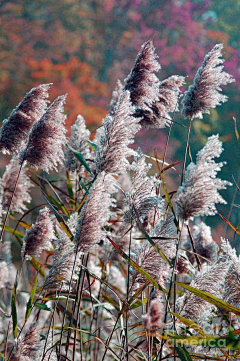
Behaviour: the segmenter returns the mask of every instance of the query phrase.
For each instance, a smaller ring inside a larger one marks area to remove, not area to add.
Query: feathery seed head
[[[191,282],[191,286],[205,292],[209,293],[214,296],[220,298],[221,296],[221,290],[223,286],[224,282],[230,263],[220,259],[217,263],[212,265],[207,271],[201,271],[196,274],[196,278]],[[201,317],[202,313],[206,311],[211,312],[211,310],[214,306],[196,295],[188,291],[186,291],[184,295],[178,299],[180,301],[177,305],[177,311],[180,315],[184,317],[195,321]]]
[[[185,117],[198,118],[202,118],[204,113],[210,113],[209,110],[210,108],[214,108],[218,105],[227,101],[227,96],[221,94],[222,89],[219,86],[224,85],[231,83],[235,81],[232,76],[227,73],[223,70],[223,65],[220,65],[225,61],[221,58],[222,56],[221,50],[223,49],[223,44],[218,44],[206,55],[202,65],[198,70],[195,76],[193,84],[189,88],[185,93],[182,101],[183,105],[182,113]]]
[[[133,68],[128,76],[125,80],[124,90],[129,90],[131,94],[131,100],[134,105],[141,108],[145,109],[149,107],[153,102],[158,100],[159,81],[155,73],[159,71],[161,67],[157,60],[158,56],[156,55],[152,40],[150,40],[143,44],[141,50],[138,54]]]
[[[90,191],[81,213],[81,216],[78,220],[78,224],[76,228],[74,240],[78,246],[78,250],[84,252],[88,252],[94,244],[98,243],[105,238],[106,234],[102,229],[107,223],[111,215],[110,208],[115,205],[111,196],[114,191],[114,178],[109,174],[104,173],[106,172],[101,172],[97,177]]]
[[[119,101],[115,108],[115,112],[114,117],[107,115],[107,116],[103,123],[104,131],[100,139],[100,146],[95,160],[96,166],[96,172],[98,173],[103,171],[107,173],[124,173],[129,166],[128,157],[135,154],[134,150],[130,149],[127,145],[133,143],[134,137],[141,127],[138,123],[138,120],[133,116],[134,110],[130,101],[130,93],[126,90],[120,97]]]
[[[178,189],[175,200],[177,207],[178,214],[186,221],[192,217],[200,215],[202,216],[207,215],[213,215],[217,213],[215,203],[221,203],[226,204],[226,202],[218,192],[219,190],[226,189],[226,185],[231,185],[229,181],[224,181],[216,177],[217,173],[225,163],[217,163],[211,158],[220,156],[222,149],[222,144],[219,140],[218,135],[209,136],[207,143],[202,150],[198,152],[196,165],[192,161],[186,169],[183,185]]]
[[[163,319],[164,317],[164,304],[157,299],[154,299],[150,301],[150,304],[148,312],[148,313],[142,316],[143,322],[145,329],[151,332],[163,327],[164,325]]]
[[[5,173],[4,172],[3,177],[0,181],[0,194],[1,206],[3,211],[7,211],[8,207],[9,207],[17,179],[18,178],[18,181],[14,194],[14,196],[11,205],[11,212],[17,212],[21,213],[27,210],[25,203],[31,203],[31,197],[29,194],[29,190],[32,185],[26,173],[25,165],[23,165],[20,173],[19,178],[18,177],[19,172],[20,168],[17,158],[12,158],[9,164],[7,165]]]
[[[135,173],[133,181],[132,190],[126,193],[126,197],[125,202],[127,206],[123,218],[126,223],[135,223],[137,219],[136,213],[133,207],[134,206],[142,222],[144,219],[152,209],[156,209],[160,210],[164,214],[165,211],[164,202],[161,196],[156,196],[156,192],[155,185],[153,179],[147,176],[148,171],[151,167],[151,164],[146,164],[145,160],[145,156],[139,150],[135,159],[136,160],[133,164],[131,168],[135,170]]]
[[[68,249],[66,253],[61,257],[54,262],[47,276],[44,281],[43,286],[44,289],[60,291],[59,290],[65,291],[63,290],[68,290],[70,281],[72,277],[73,266],[74,267],[73,280],[77,279],[76,278],[76,273],[79,269],[80,261],[80,253],[76,254],[77,251],[75,246],[71,247],[73,248]]]
[[[112,116],[114,116],[115,112],[115,108],[119,101],[121,93],[123,92],[123,85],[119,79],[118,80],[115,89],[112,94],[112,98],[110,102],[110,107],[109,114]]]
[[[2,127],[0,131],[0,150],[6,153],[11,153],[16,154],[24,144],[27,140],[28,134],[31,128],[35,122],[39,120],[46,110],[47,106],[48,91],[49,91],[51,84],[42,84],[37,87],[32,89],[24,98],[12,112],[10,116],[7,120],[4,120]]]
[[[230,242],[227,240],[223,238],[221,238],[220,245],[221,254],[220,254],[223,259],[226,259],[232,261],[233,263],[237,263],[238,262],[238,258],[236,253],[236,249],[231,247]]]
[[[14,349],[10,359],[10,361],[36,361],[38,358],[42,347],[42,343],[40,342],[39,331],[36,322],[35,322],[30,325],[30,326],[28,330],[24,335],[19,337],[14,346]]]
[[[224,286],[225,292],[223,298],[224,301],[238,308],[239,308],[240,304],[240,262],[238,258],[237,262],[232,262],[227,273],[225,280]]]
[[[54,251],[54,262],[55,262],[61,258],[67,251],[73,247],[73,243],[66,234],[66,233],[62,231],[58,226],[57,228],[57,234],[58,232],[56,243],[56,247]]]
[[[169,277],[170,269],[169,265],[165,262],[153,247],[146,239],[140,246],[136,247],[135,251],[134,259],[136,263],[150,274],[153,278],[158,279],[158,281],[161,276],[161,286],[165,287],[165,280]],[[154,241],[157,245],[164,253],[170,261],[173,261],[176,255],[176,250],[177,232],[176,227],[174,223],[172,214],[169,214],[166,219],[166,220],[162,222],[150,233],[150,237],[159,237],[159,239],[154,238]],[[140,274],[133,270],[132,278],[135,284],[135,288],[139,287],[145,283],[146,279]]]
[[[79,152],[83,155],[85,159],[87,159],[91,158],[91,155],[87,141],[89,140],[90,132],[86,127],[85,121],[83,117],[79,114],[75,122],[71,127],[71,140],[70,144],[72,148]],[[67,171],[80,171],[82,167],[82,165],[80,162],[75,156],[71,149],[67,149],[65,152],[65,167]]]
[[[28,142],[25,148],[20,153],[19,157],[20,161],[27,161],[29,165],[37,169],[39,168],[47,172],[53,169],[57,170],[58,163],[62,164],[64,159],[63,147],[66,143],[66,135],[65,137],[66,129],[64,125],[66,116],[63,113],[66,95],[58,97],[49,107],[41,119],[34,124],[29,136]]]
[[[199,258],[201,262],[202,263],[206,262],[202,257],[203,257],[207,259],[212,262],[218,261],[217,260],[219,247],[213,239],[211,235],[211,228],[208,226],[203,222],[199,224],[194,226],[192,235],[197,255],[203,256]],[[192,246],[189,239],[187,239],[185,244],[183,246],[185,249],[193,251]],[[190,260],[192,264],[194,263],[195,259],[195,257],[193,253],[191,253],[187,252],[189,260]]]
[[[47,250],[52,248],[52,241],[54,237],[54,229],[52,221],[50,217],[50,210],[46,207],[39,211],[39,215],[35,224],[33,224],[31,228],[27,230],[25,235],[23,239],[22,254],[22,259],[31,259],[31,256],[39,256],[43,250]]]
[[[140,108],[136,110],[136,116],[141,117],[140,124],[147,128],[164,128],[170,125],[172,119],[169,113],[173,113],[178,111],[178,103],[180,92],[180,88],[185,82],[185,78],[181,76],[174,75],[160,82],[158,94],[158,100],[153,103],[148,109],[140,109]]]

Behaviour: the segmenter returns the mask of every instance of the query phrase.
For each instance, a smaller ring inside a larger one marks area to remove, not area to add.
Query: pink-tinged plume
[[[63,163],[64,157],[63,147],[66,143],[66,129],[64,124],[66,116],[63,114],[66,95],[58,97],[49,107],[40,120],[34,124],[30,133],[29,136],[28,142],[24,150],[21,151],[19,157],[20,161],[27,161],[31,167],[38,168],[47,172],[53,169],[57,170],[57,165]]]
[[[39,256],[43,250],[48,250],[52,248],[52,241],[54,237],[54,230],[53,223],[51,219],[49,209],[46,207],[39,211],[39,215],[35,224],[33,224],[31,228],[27,230],[25,235],[23,239],[22,256],[23,260],[29,258],[29,256]]]
[[[136,116],[141,117],[140,124],[147,128],[164,128],[172,123],[172,119],[169,113],[174,113],[179,110],[178,103],[180,92],[180,88],[185,82],[185,78],[181,76],[174,75],[160,82],[158,94],[158,100],[153,103],[148,109],[142,109],[138,108],[136,111]]]
[[[29,194],[29,190],[32,185],[26,173],[25,165],[23,165],[22,169],[19,176],[18,182],[16,188],[15,187],[20,168],[17,158],[12,158],[9,164],[7,165],[5,173],[4,172],[3,177],[0,181],[0,196],[1,206],[3,211],[7,211],[9,207],[14,189],[15,188],[14,196],[11,205],[11,212],[17,212],[22,213],[27,210],[26,203],[31,203],[31,197]]]
[[[218,44],[206,55],[202,65],[198,70],[195,76],[193,83],[185,93],[182,101],[183,105],[182,113],[185,117],[196,118],[202,118],[204,113],[210,113],[209,109],[214,108],[222,103],[226,102],[228,98],[220,93],[222,90],[220,86],[223,85],[234,82],[234,78],[223,70],[223,65],[220,65],[225,61],[221,58],[222,56],[221,50],[223,49],[223,44]]]
[[[24,144],[27,140],[28,134],[31,128],[35,122],[39,120],[46,110],[47,108],[47,104],[48,92],[51,84],[42,84],[37,87],[32,89],[12,112],[9,118],[3,121],[3,125],[0,131],[0,150],[6,153],[11,153],[16,154]]]
[[[101,131],[99,149],[95,160],[97,173],[103,172],[110,173],[124,173],[129,166],[129,162],[127,158],[132,155],[135,155],[135,151],[127,146],[132,143],[133,143],[135,134],[141,129],[137,119],[133,115],[134,109],[130,101],[130,93],[126,90],[120,97],[118,104],[116,105],[114,117],[107,115],[107,116],[103,123],[103,128]]]
[[[128,76],[125,80],[124,90],[130,91],[131,96],[131,100],[134,106],[139,107],[142,109],[146,109],[156,101],[158,100],[159,80],[155,73],[159,71],[161,67],[157,60],[158,56],[156,55],[152,40],[150,40],[143,44],[141,50],[138,54],[133,68]]]
[[[106,172],[101,172],[98,176],[93,185],[91,189],[87,199],[81,212],[81,216],[78,221],[78,224],[76,228],[74,240],[77,246],[79,251],[86,252],[90,251],[93,245],[99,243],[107,234],[103,232],[103,228],[107,223],[111,215],[110,208],[113,204],[113,199],[111,198],[111,194],[114,190],[114,178],[109,174],[104,173]]]

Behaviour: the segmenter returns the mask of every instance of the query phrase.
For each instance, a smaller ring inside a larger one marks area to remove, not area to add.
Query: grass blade
[[[229,221],[223,216],[219,213],[218,214],[231,228],[239,235],[240,235],[240,231],[234,226],[233,226],[231,222]]]
[[[167,293],[167,291],[158,284],[156,280],[155,280],[150,276],[148,272],[147,272],[142,268],[135,262],[126,255],[109,237],[107,237],[117,251],[132,267],[137,271],[147,280],[154,286],[158,289],[165,293]]]
[[[48,199],[46,195],[45,196],[45,192],[41,189],[43,196],[46,201],[52,210],[58,221],[64,231],[71,240],[73,240],[73,235],[70,229],[65,222],[63,218],[58,212]]]
[[[85,168],[92,176],[94,176],[84,157],[81,153],[77,151],[68,144],[67,143],[68,148],[73,152],[75,156]]]
[[[14,338],[17,338],[17,315],[16,298],[16,291],[18,283],[18,276],[19,278],[18,270],[17,272],[13,288],[12,296],[11,309],[12,318],[13,324],[13,334]]]
[[[192,293],[193,293],[199,297],[204,299],[208,302],[220,308],[224,309],[237,315],[238,316],[240,316],[240,309],[237,308],[225,302],[220,299],[215,297],[208,293],[195,288],[189,285],[179,282],[175,281],[175,284],[187,290]]]
[[[31,312],[34,299],[36,291],[38,279],[38,274],[37,272],[35,279],[34,284],[31,291],[29,299],[27,305],[25,317],[25,322],[27,321],[28,317],[29,317]]]
[[[173,312],[171,312],[172,315],[177,318],[183,323],[189,327],[193,329],[203,336],[206,336],[206,334],[200,326],[198,325],[192,320],[187,319]]]

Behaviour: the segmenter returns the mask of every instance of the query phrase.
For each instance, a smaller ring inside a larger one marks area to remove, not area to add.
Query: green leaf
[[[70,179],[70,175],[68,171],[66,171],[66,183],[68,191],[68,193],[70,197],[70,203],[73,208],[75,206],[75,202],[72,198],[74,197],[72,186],[72,183]]]
[[[240,316],[240,309],[237,308],[225,302],[220,299],[215,297],[208,293],[195,288],[189,285],[175,281],[175,284],[187,290],[192,293],[193,293],[199,297],[204,299],[208,302],[215,305],[220,308],[224,309],[237,315],[238,316]]]
[[[146,297],[147,298],[143,298],[143,302],[142,300],[137,300],[135,303],[131,305],[130,309],[134,309],[139,307],[142,306],[142,305],[147,303],[148,302],[148,298]]]
[[[168,192],[165,182],[161,173],[159,173],[163,186],[166,199],[171,210],[174,217],[174,222],[179,232],[180,232],[178,220],[177,220],[175,212],[172,204],[171,199]]]
[[[61,209],[66,216],[69,217],[70,215],[63,203],[59,195],[55,190],[54,188],[48,180],[39,176],[38,174],[37,176],[40,180],[41,183],[43,179],[44,182],[46,182],[53,192],[58,200],[57,202],[53,197],[52,198],[48,193],[48,197],[51,197],[51,200],[60,208],[61,208]]]
[[[87,142],[92,149],[96,151],[98,150],[98,146],[94,143],[89,140]]]
[[[5,360],[6,359],[4,355],[0,352],[0,357],[1,357],[0,361]]]
[[[70,179],[70,175],[68,171],[66,171],[66,181],[68,192],[70,197],[73,197],[74,196],[72,187],[72,183]]]
[[[201,345],[205,347],[210,347],[223,349],[224,348],[229,349],[236,350],[240,349],[240,339],[229,332],[229,334],[225,336],[221,337],[215,337],[211,336],[201,337],[197,336],[183,337],[171,334],[167,334],[170,336],[166,339],[171,339],[177,346],[181,345],[181,347],[184,347],[184,345],[189,346],[194,346]]]
[[[240,140],[238,131],[237,126],[237,122],[235,117],[233,117],[234,125],[235,134],[236,136],[239,147],[240,149]]]
[[[82,178],[80,181],[80,184],[87,194],[89,194],[89,191],[83,182]]]
[[[31,258],[30,262],[32,265],[44,279],[46,277],[45,273],[42,269],[41,265],[37,262],[33,256],[32,255],[32,260]]]
[[[38,274],[37,272],[35,279],[34,284],[31,291],[30,296],[28,301],[27,306],[25,317],[25,322],[26,322],[31,312],[34,299],[36,291],[37,284],[38,278]]]
[[[189,354],[185,347],[184,348],[184,344],[182,347],[178,345],[178,346],[175,345],[174,347],[178,354],[178,355],[182,361],[192,361],[192,359]]]
[[[14,338],[17,338],[17,315],[16,298],[16,291],[18,283],[18,279],[19,275],[18,270],[17,272],[13,288],[12,297],[11,307],[11,311],[13,323],[13,334]]]
[[[77,151],[68,144],[67,143],[68,148],[73,152],[75,156],[86,169],[93,177],[93,174],[84,157],[81,153]]]
[[[132,267],[138,272],[155,287],[163,292],[167,293],[167,291],[157,283],[157,281],[152,278],[151,275],[142,268],[135,262],[126,255],[108,236],[107,237],[117,251]]]
[[[141,286],[136,292],[125,305],[124,305],[119,314],[119,316],[124,313],[129,306],[130,305],[131,305],[134,300],[144,291],[147,286],[149,286],[150,281],[147,281],[145,285]]]
[[[187,319],[173,312],[171,312],[172,315],[177,318],[183,323],[196,331],[202,335],[202,336],[206,336],[206,334],[200,326],[198,325],[192,320]]]
[[[41,303],[36,303],[38,302],[34,303],[34,306],[39,309],[41,309],[47,311],[53,312],[54,310],[46,305]]]
[[[52,210],[58,221],[64,231],[72,241],[74,239],[73,235],[71,231],[65,222],[63,218],[58,212],[55,208],[50,202],[47,197],[43,189],[41,189],[43,196],[46,201]]]
[[[14,229],[8,226],[5,226],[5,231],[6,231],[13,234],[14,235],[18,237],[23,238],[24,235],[18,231],[17,231]],[[0,225],[1,228],[4,226]]]

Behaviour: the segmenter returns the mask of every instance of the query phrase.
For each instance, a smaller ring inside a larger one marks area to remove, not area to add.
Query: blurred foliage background
[[[31,88],[45,82],[52,82],[51,100],[62,93],[68,93],[66,111],[68,115],[67,126],[69,131],[78,114],[83,115],[91,131],[97,128],[107,112],[109,100],[118,78],[123,82],[132,67],[136,56],[142,44],[149,38],[153,39],[162,69],[159,74],[161,80],[173,74],[186,76],[187,85],[191,84],[195,74],[205,56],[216,43],[224,43],[225,69],[236,78],[236,82],[224,88],[224,93],[229,96],[229,102],[215,109],[201,120],[194,120],[190,143],[194,160],[196,152],[206,143],[208,135],[219,133],[225,149],[222,158],[229,164],[223,168],[222,178],[233,181],[232,175],[239,185],[240,179],[239,163],[240,159],[240,151],[234,132],[233,115],[239,120],[239,98],[240,78],[239,59],[240,45],[238,21],[240,17],[240,0],[167,0],[152,1],[148,0],[37,0],[0,0],[0,64],[0,114],[2,120],[10,115],[11,111]],[[163,154],[168,130],[148,131],[148,137],[142,130],[138,138],[138,144],[149,154],[156,150],[160,158]],[[186,140],[186,129],[174,123],[167,158],[168,163],[182,159]],[[229,203],[229,207],[219,207],[220,212],[227,218],[231,203],[240,204],[240,197],[235,185],[223,195]],[[225,234],[225,225],[216,215],[211,222],[215,225],[215,239]],[[237,207],[233,205],[230,220],[236,227],[240,222],[240,214]],[[170,170],[168,181],[170,190],[176,189],[176,180]],[[187,125],[189,121],[183,119],[179,113],[174,117],[177,122]],[[233,240],[234,236],[228,226],[226,235]]]

